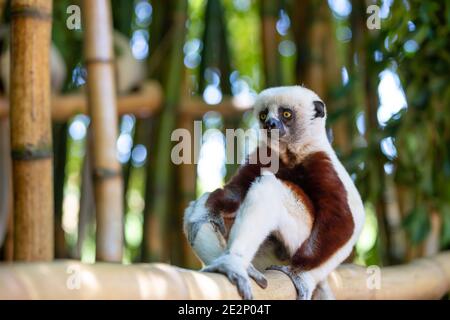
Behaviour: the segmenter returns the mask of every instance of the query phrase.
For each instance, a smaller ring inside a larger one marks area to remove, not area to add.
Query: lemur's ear
[[[313,102],[315,109],[315,118],[320,117],[324,117],[325,115],[325,106],[323,102],[318,100]]]

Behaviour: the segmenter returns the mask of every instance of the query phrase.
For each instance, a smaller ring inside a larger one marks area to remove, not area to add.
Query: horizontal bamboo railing
[[[145,84],[138,92],[118,97],[118,112],[120,115],[129,113],[143,118],[151,115],[158,111],[161,106],[163,98],[163,95],[161,87],[157,82],[152,81]],[[52,97],[52,119],[58,121],[64,121],[77,114],[82,113],[87,114],[88,110],[86,94],[82,92],[76,93]],[[9,101],[4,97],[0,99],[0,118],[8,116],[9,111]]]
[[[163,97],[163,93],[161,87],[157,82],[152,81],[147,83],[137,92],[118,97],[118,115],[129,114],[133,114],[140,118],[144,118],[153,115],[162,107]],[[238,107],[231,98],[227,97],[220,103],[216,105],[209,105],[200,98],[193,97],[182,101],[179,109],[181,113],[196,118],[201,117],[206,111],[215,111],[221,113],[224,117],[236,115],[243,112],[249,108]],[[52,97],[52,119],[56,121],[65,121],[77,114],[87,114],[87,108],[86,95],[80,92]],[[4,97],[0,97],[0,119],[8,116],[9,112],[9,101]]]
[[[104,263],[84,264],[77,261],[57,261],[50,263],[32,263],[0,264],[0,300],[5,299],[239,299],[236,289],[225,277],[219,274],[203,273],[179,268],[163,264],[144,264],[124,265]],[[419,259],[405,265],[381,268],[379,289],[368,287],[368,283],[373,284],[370,277],[374,275],[364,267],[353,265],[343,265],[330,275],[329,283],[337,299],[439,299],[450,291],[450,252],[443,252],[433,257]],[[277,271],[267,271],[268,287],[264,290],[254,284],[253,288],[255,299],[295,299],[295,290],[288,277]]]

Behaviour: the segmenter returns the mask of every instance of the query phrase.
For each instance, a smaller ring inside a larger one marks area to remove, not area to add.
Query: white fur
[[[223,253],[226,247],[226,241],[220,233],[215,230],[211,223],[206,223],[201,226],[197,236],[194,241],[192,245],[196,253],[200,259],[205,265],[209,265]]]
[[[305,209],[303,205],[299,208],[297,199],[285,185],[272,174],[266,174],[255,181],[250,188],[245,199],[240,208],[237,214],[236,219],[231,229],[230,236],[228,242],[228,249],[230,253],[244,257],[246,263],[251,263],[260,246],[264,241],[272,232],[276,232],[280,235],[291,256],[309,235],[311,230],[312,222],[311,216]]]
[[[217,231],[209,221],[209,213],[205,205],[210,193],[205,193],[196,201],[192,201],[185,211],[183,228],[187,237],[189,232],[188,225],[191,224],[199,224],[197,235],[191,244],[196,254],[204,264],[208,265],[222,254],[226,246],[226,241],[220,232]]]

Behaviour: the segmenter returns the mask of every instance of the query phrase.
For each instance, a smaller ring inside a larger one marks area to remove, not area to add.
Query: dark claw
[[[237,281],[233,282],[236,286],[240,296],[245,300],[252,300],[253,298],[251,287],[249,281],[243,277],[236,274],[236,280]]]
[[[187,227],[188,229],[187,233],[188,237],[188,241],[192,246],[193,244],[201,226],[206,223],[210,222],[215,229],[215,230],[219,230],[222,234],[224,237],[226,233],[226,230],[223,218],[219,215],[209,213],[208,216],[201,219],[193,223],[188,223]]]
[[[252,278],[260,287],[264,289],[268,287],[267,286],[268,284],[266,279],[263,274],[259,271],[251,264],[250,265],[247,270],[247,272],[250,278]]]
[[[198,232],[203,223],[201,222],[197,222],[193,223],[189,223],[187,226],[188,231],[187,232],[188,242],[192,245],[193,245],[196,238]]]
[[[224,237],[226,234],[226,229],[223,217],[219,214],[211,213],[207,216],[209,216],[210,221],[215,228],[219,230],[222,234]]]
[[[308,286],[299,274],[289,266],[278,266],[274,265],[266,269],[269,270],[274,270],[282,272],[286,274],[291,280],[292,281],[297,292],[297,300],[307,300],[310,295]]]

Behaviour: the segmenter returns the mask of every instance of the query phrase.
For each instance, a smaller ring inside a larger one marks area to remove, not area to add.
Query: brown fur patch
[[[229,214],[237,211],[240,205],[244,199],[253,182],[261,175],[261,168],[266,167],[270,165],[262,165],[257,158],[256,164],[248,163],[241,167],[237,172],[225,186],[223,189],[218,189],[211,193],[206,203],[207,209],[208,207],[213,214]],[[259,156],[259,148],[254,153]],[[266,154],[270,157],[270,148]]]
[[[347,202],[347,193],[343,184],[335,171],[331,161],[326,153],[322,152],[318,152],[308,156],[302,163],[291,169],[283,168],[278,172],[277,177],[284,180],[289,181],[297,186],[306,193],[311,201],[314,212],[314,222],[310,237],[302,245],[293,256],[292,261],[293,266],[301,268],[303,270],[310,270],[319,266],[328,259],[341,247],[349,240],[352,235],[354,228],[354,223],[351,211]]]

